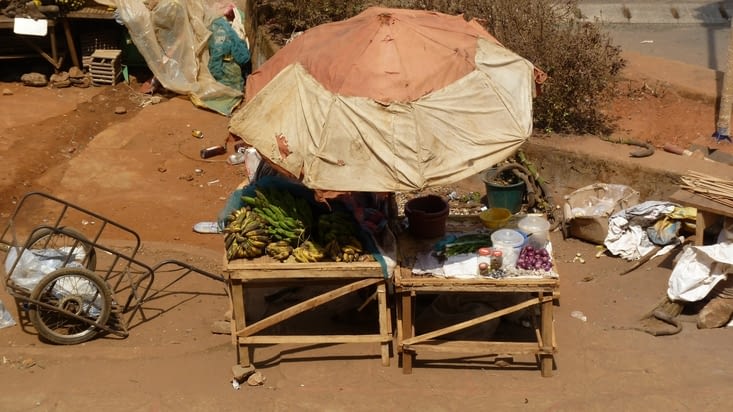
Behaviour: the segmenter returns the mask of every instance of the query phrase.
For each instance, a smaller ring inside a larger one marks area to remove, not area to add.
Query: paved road
[[[691,0],[684,1],[656,0],[625,1],[580,0],[579,5],[585,20],[599,22],[612,38],[614,43],[626,50],[653,56],[666,58],[721,71],[726,71],[727,49],[730,38],[730,23],[729,16],[733,16],[733,0],[717,1]]]

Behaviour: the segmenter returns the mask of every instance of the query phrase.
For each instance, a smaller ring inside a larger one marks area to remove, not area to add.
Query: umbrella
[[[419,190],[427,187],[450,184],[479,173],[512,155],[532,132],[532,101],[534,90],[534,67],[530,62],[504,47],[475,21],[436,12],[372,7],[352,18],[315,27],[304,32],[282,48],[246,80],[246,104],[234,113],[229,124],[229,132],[242,138],[278,168],[300,178],[306,186],[317,190],[389,192]]]

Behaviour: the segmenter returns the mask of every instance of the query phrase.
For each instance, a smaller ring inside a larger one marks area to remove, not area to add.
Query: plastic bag
[[[64,266],[68,256],[71,251],[71,247],[66,247],[58,249],[26,249],[20,254],[21,247],[11,247],[8,252],[5,264],[5,272],[10,274],[10,279],[19,287],[31,291],[44,276]],[[66,267],[84,268],[79,262],[83,261],[85,257],[85,251],[81,248],[76,248],[72,257]]]
[[[12,315],[6,308],[1,299],[0,301],[0,329],[16,325],[16,322],[12,316]]]
[[[681,253],[668,282],[668,297],[672,300],[679,300],[689,302],[695,302],[704,299],[720,281],[726,279],[733,263],[733,243],[720,243],[707,246],[687,246]]]
[[[162,0],[150,11],[142,0],[117,0],[117,14],[126,27],[134,44],[155,76],[166,89],[181,94],[188,95],[195,105],[207,108],[228,116],[242,100],[243,96],[242,90],[235,90],[216,81],[208,69],[209,51],[205,45],[211,33],[208,28],[212,20],[217,17],[210,1],[205,2]]]

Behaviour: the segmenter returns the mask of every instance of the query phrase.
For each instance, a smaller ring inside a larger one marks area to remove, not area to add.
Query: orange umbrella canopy
[[[534,66],[527,60],[507,49],[476,22],[436,12],[402,9],[370,8],[353,18],[315,27],[294,38],[247,79],[246,104],[234,113],[229,124],[230,132],[242,138],[282,171],[301,179],[306,186],[318,190],[387,192],[414,190],[453,183],[479,173],[512,155],[532,132],[532,101],[534,90]]]
[[[412,101],[454,82],[474,70],[477,39],[484,38],[499,42],[474,20],[467,21],[461,16],[453,16],[427,11],[373,7],[352,18],[311,28],[287,44],[247,79],[246,97],[249,101],[273,78],[287,66],[295,62],[299,63],[325,88],[331,92],[343,96],[361,96],[387,103]]]

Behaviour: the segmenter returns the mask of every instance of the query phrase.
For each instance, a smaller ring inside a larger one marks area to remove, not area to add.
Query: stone
[[[7,96],[9,95],[13,95],[13,94],[12,90],[11,90],[7,88],[5,88],[4,90],[3,88],[2,94]]]
[[[733,314],[733,299],[728,299],[717,296],[709,301],[698,313],[697,326],[700,329],[716,328],[724,326],[730,321]]]
[[[114,111],[116,115],[117,114],[125,114],[127,111],[125,107],[121,106],[117,106]]]
[[[35,72],[27,73],[21,76],[21,81],[25,86],[38,87],[44,87],[48,85],[48,81],[45,75]]]

